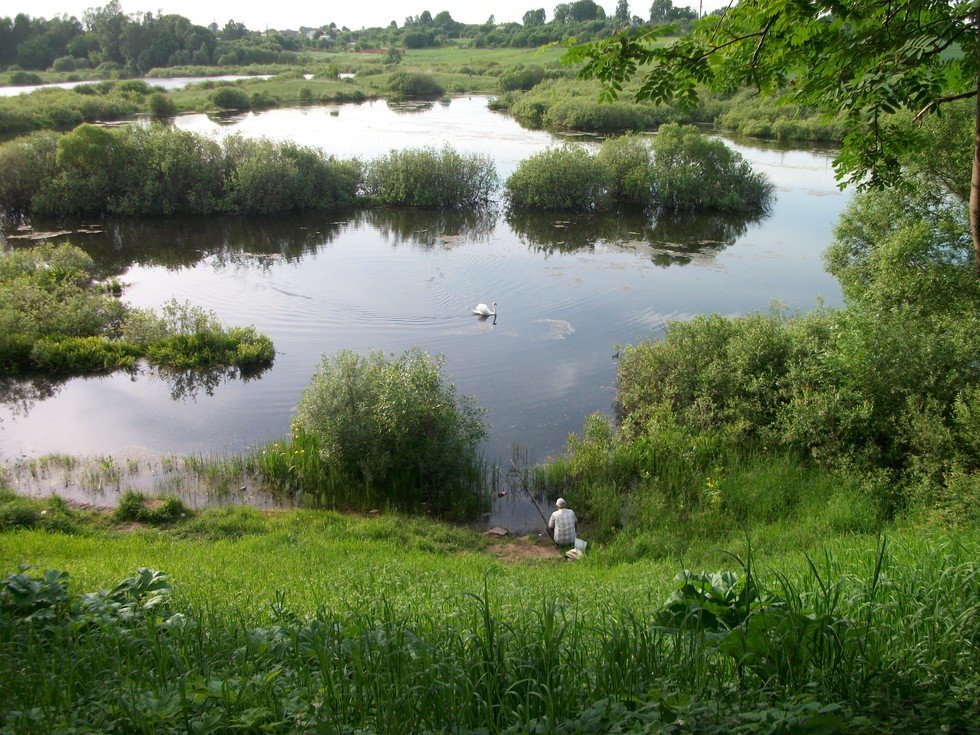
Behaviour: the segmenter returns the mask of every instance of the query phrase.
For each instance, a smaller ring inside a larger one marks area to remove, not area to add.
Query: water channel
[[[732,315],[769,308],[773,302],[802,310],[842,301],[838,285],[822,268],[821,255],[849,195],[836,189],[830,154],[728,142],[774,181],[778,192],[770,214],[761,218],[513,215],[500,208],[486,214],[453,214],[396,210],[336,212],[281,218],[102,222],[93,232],[69,236],[125,285],[124,300],[138,307],[158,307],[172,297],[214,310],[226,324],[253,324],[272,338],[278,351],[274,366],[259,378],[245,382],[218,375],[195,385],[149,372],[73,379],[62,384],[11,388],[0,410],[0,458],[7,463],[51,453],[116,456],[237,453],[289,433],[291,412],[323,355],[344,349],[398,353],[415,344],[445,357],[445,369],[458,388],[487,409],[487,458],[508,467],[515,442],[537,462],[560,451],[569,435],[594,411],[613,412],[617,346],[660,335],[668,322],[710,312]],[[490,155],[504,179],[521,159],[560,141],[546,132],[525,130],[509,117],[486,110],[486,97],[463,98],[408,111],[381,101],[340,107],[278,110],[217,120],[197,114],[176,118],[176,126],[218,135],[265,136],[319,146],[332,155],[370,157],[397,147],[452,145],[459,150]],[[499,502],[493,520],[518,526],[529,510],[512,499]],[[497,323],[479,320],[469,312],[476,303],[499,303]]]
[[[182,89],[190,85],[206,81],[219,82],[233,82],[241,80],[258,79],[268,79],[272,75],[256,75],[252,76],[240,75],[221,75],[205,77],[141,77],[137,79],[151,86],[160,88],[167,91]],[[46,83],[35,85],[16,85],[0,86],[0,97],[11,97],[34,92],[39,90],[58,89],[73,89],[79,86],[93,84],[98,84],[102,79],[66,82]]]

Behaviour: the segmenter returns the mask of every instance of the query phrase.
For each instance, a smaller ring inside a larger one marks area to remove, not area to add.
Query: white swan
[[[483,303],[478,304],[472,311],[473,315],[484,316],[496,316],[497,312],[496,313],[497,302],[492,302],[492,309]]]

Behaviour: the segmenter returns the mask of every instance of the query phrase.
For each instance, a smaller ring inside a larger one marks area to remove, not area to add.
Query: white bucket
[[[576,550],[584,552],[588,546],[587,542],[577,537],[574,542],[574,547]]]

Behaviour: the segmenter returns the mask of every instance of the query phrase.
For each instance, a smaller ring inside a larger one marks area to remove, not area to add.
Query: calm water
[[[207,77],[183,77],[161,78],[146,77],[141,79],[150,85],[167,90],[181,89],[191,84],[207,81],[235,81],[249,79],[268,79],[271,75],[246,76],[242,75],[223,75]],[[100,80],[83,81],[15,86],[0,86],[0,97],[16,96],[44,89],[72,89],[83,84],[97,84]]]
[[[835,187],[829,155],[736,146],[757,169],[765,171],[778,186],[773,212],[759,220],[712,217],[651,221],[639,217],[462,215],[385,210],[270,219],[105,223],[103,234],[74,236],[106,271],[126,283],[124,299],[136,306],[157,307],[172,297],[214,310],[226,324],[252,324],[275,340],[276,365],[258,379],[244,382],[219,375],[201,386],[146,373],[81,379],[12,394],[0,411],[0,455],[8,459],[58,452],[79,454],[236,452],[288,433],[291,412],[322,356],[341,350],[400,352],[415,344],[445,357],[445,369],[460,390],[488,409],[488,457],[507,466],[516,441],[537,461],[557,452],[590,412],[613,410],[616,346],[661,333],[666,323],[705,312],[736,314],[767,308],[774,300],[794,309],[841,302],[837,283],[822,270],[820,255],[847,197]],[[523,130],[509,118],[486,110],[485,100],[474,97],[408,114],[378,103],[342,107],[336,117],[324,109],[278,110],[219,124],[197,115],[180,118],[177,124],[190,129],[294,139],[340,155],[373,155],[395,147],[452,144],[459,149],[492,155],[504,177],[520,159],[555,142],[547,133]],[[499,302],[497,324],[470,316],[475,303]],[[499,522],[528,513],[506,499],[494,516]]]

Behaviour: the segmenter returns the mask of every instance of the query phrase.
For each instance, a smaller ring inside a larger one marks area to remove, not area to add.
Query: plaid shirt
[[[554,529],[554,540],[556,544],[565,545],[573,545],[576,537],[576,529],[577,519],[575,513],[571,509],[563,508],[554,512],[551,516],[548,525],[548,529]]]

